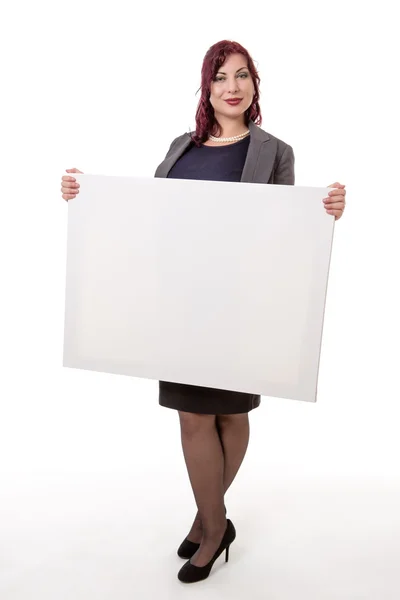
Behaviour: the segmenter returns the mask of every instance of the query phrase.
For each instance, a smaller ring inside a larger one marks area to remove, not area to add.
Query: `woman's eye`
[[[242,78],[246,78],[248,77],[248,73],[241,73],[237,76]],[[224,77],[218,76],[220,77],[216,77],[215,81],[218,82],[224,81],[225,79]]]

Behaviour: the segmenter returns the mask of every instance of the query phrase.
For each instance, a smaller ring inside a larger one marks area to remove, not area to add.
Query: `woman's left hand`
[[[335,215],[335,220],[340,219],[342,215],[346,204],[345,199],[346,193],[345,186],[337,182],[327,187],[334,188],[323,201],[325,206],[326,212],[331,215]]]

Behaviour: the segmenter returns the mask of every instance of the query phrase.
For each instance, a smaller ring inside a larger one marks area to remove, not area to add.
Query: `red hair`
[[[196,130],[192,135],[192,139],[197,146],[207,140],[209,135],[220,135],[220,126],[214,114],[214,110],[210,102],[211,84],[220,68],[231,54],[238,53],[244,55],[254,86],[254,92],[253,101],[250,107],[245,111],[245,123],[247,126],[250,120],[259,125],[262,121],[261,110],[259,104],[259,87],[260,79],[251,56],[245,48],[238,43],[233,41],[223,40],[210,47],[203,60],[201,75],[201,94],[196,113]]]

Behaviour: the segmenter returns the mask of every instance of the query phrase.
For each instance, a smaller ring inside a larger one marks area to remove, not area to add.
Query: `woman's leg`
[[[242,463],[248,447],[250,431],[248,413],[243,414],[217,415],[217,427],[223,448],[224,458],[224,493],[229,488],[235,478]]]
[[[225,532],[226,526],[226,520],[224,508],[224,457],[221,442],[217,428],[215,415],[208,415],[189,413],[179,411],[182,446],[189,477],[198,509],[198,516],[201,522],[202,530],[201,546],[191,560],[192,564],[199,566],[203,566],[209,562],[219,545]]]
[[[218,432],[222,447],[224,459],[224,467],[223,482],[224,494],[233,482],[242,463],[248,447],[250,430],[248,413],[243,414],[221,415],[216,416],[216,427]],[[202,522],[198,511],[191,529],[187,537],[191,542],[200,543],[202,536]]]

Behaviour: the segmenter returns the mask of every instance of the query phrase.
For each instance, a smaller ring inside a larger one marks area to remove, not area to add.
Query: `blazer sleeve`
[[[282,153],[278,161],[274,176],[274,183],[284,185],[295,185],[295,178],[294,167],[295,161],[293,149],[290,145],[286,144]]]
[[[179,136],[172,141],[172,142],[165,156],[164,160],[166,160],[174,150],[176,144],[179,139]]]
[[[154,177],[158,177],[158,173],[161,166],[163,165],[164,161],[168,159],[171,154],[174,150],[175,146],[176,143],[178,138],[175,138],[170,145],[170,146],[165,156],[157,167],[154,173]]]

